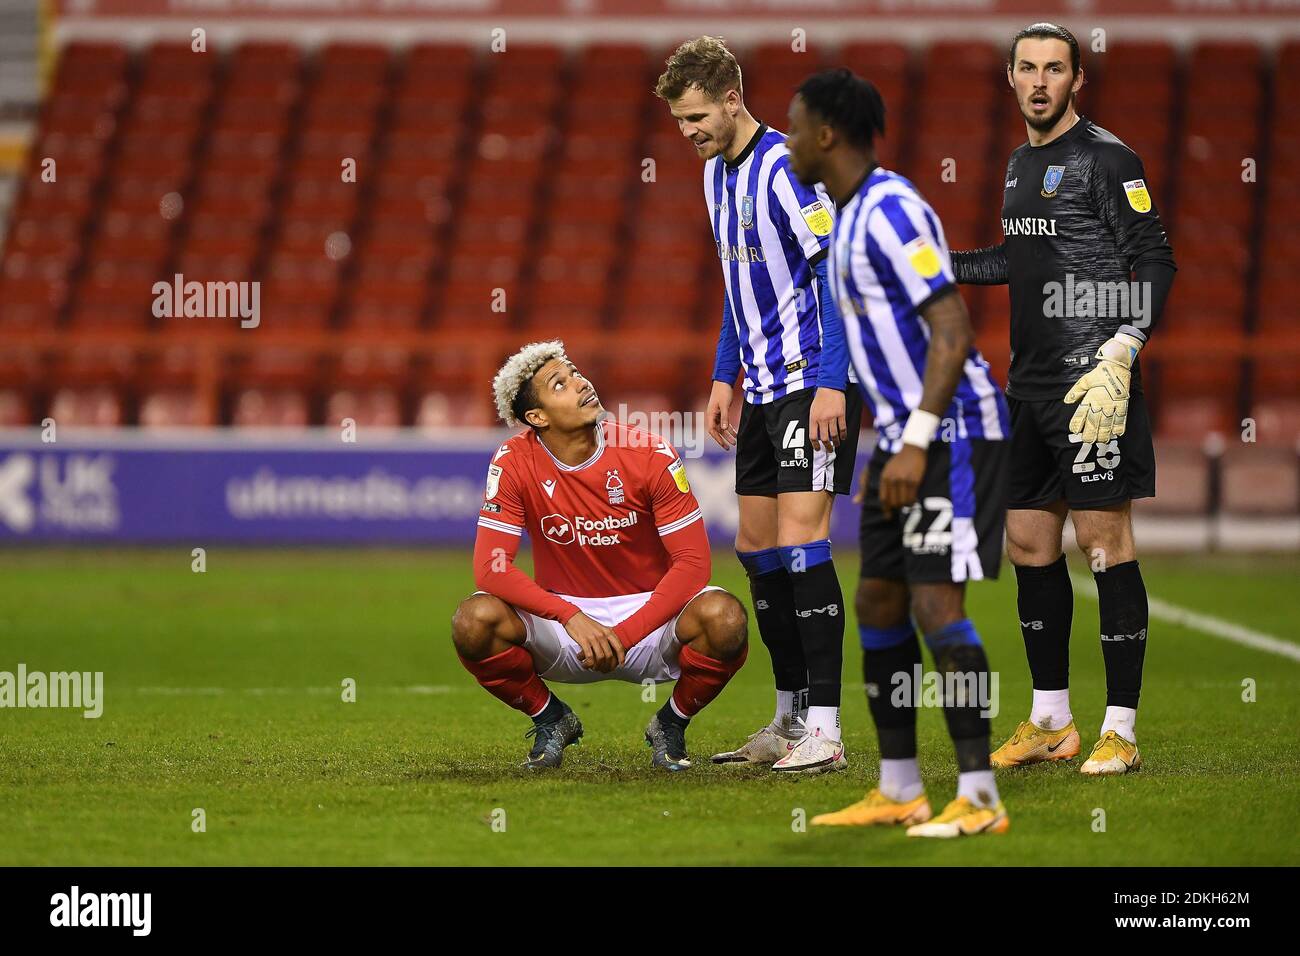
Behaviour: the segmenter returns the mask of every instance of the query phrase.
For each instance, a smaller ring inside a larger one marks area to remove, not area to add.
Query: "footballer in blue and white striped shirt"
[[[845,69],[822,72],[805,81],[791,103],[788,144],[792,170],[804,184],[823,183],[840,210],[832,237],[831,280],[859,384],[873,412],[879,441],[865,477],[861,525],[862,575],[856,600],[869,706],[877,727],[881,756],[881,785],[857,805],[813,819],[818,824],[910,824],[909,835],[946,837],[983,832],[1003,833],[1009,825],[989,764],[989,712],[994,709],[987,659],[980,639],[964,608],[965,582],[998,574],[1007,499],[1007,404],[977,349],[965,305],[957,292],[942,224],[911,182],[876,165],[873,136],[884,133],[884,103],[874,86]],[[958,795],[933,821],[917,766],[915,707],[921,688],[898,694],[899,680],[913,683],[922,670],[918,626],[942,673],[967,693],[946,693],[943,707],[958,761]]]
[[[704,162],[703,189],[723,276],[723,308],[712,389],[706,413],[709,432],[724,449],[736,447],[736,492],[740,506],[736,549],[749,577],[758,628],[772,658],[777,697],[775,718],[737,750],[713,756],[716,763],[771,764],[773,771],[815,773],[846,767],[839,723],[844,608],[842,592],[831,561],[829,526],[834,495],[849,494],[861,416],[861,397],[848,384],[848,358],[825,272],[834,215],[825,194],[791,176],[784,134],[756,121],[743,104],[740,66],[720,39],[705,36],[683,43],[670,58],[656,90]],[[738,429],[728,419],[734,386],[743,370],[744,402]]]

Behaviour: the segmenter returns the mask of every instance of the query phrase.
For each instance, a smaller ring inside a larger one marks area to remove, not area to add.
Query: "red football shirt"
[[[479,518],[475,562],[479,587],[522,609],[565,623],[578,608],[556,596],[605,597],[654,592],[645,607],[614,629],[629,646],[671,618],[707,583],[710,560],[700,509],[687,480],[684,463],[671,446],[656,435],[608,420],[597,426],[597,448],[590,459],[573,467],[557,461],[532,429],[510,438],[493,456]],[[512,565],[520,537],[526,529],[534,550],[535,583]]]

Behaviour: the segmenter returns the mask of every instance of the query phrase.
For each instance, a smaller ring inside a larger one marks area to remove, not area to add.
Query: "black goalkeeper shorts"
[[[1152,434],[1144,397],[1137,393],[1129,398],[1125,435],[1105,443],[1085,443],[1070,434],[1069,424],[1078,406],[1060,400],[1026,401],[1008,398],[1011,420],[1010,509],[1043,509],[1063,498],[1072,510],[1094,509],[1155,495],[1155,461]]]

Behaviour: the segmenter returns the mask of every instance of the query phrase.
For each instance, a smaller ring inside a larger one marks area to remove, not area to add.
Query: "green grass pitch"
[[[797,781],[707,763],[707,754],[736,745],[771,716],[772,694],[767,654],[753,632],[749,662],[720,698],[694,721],[688,739],[697,766],[680,776],[653,772],[641,734],[656,704],[643,701],[641,686],[615,683],[556,688],[582,717],[587,735],[558,772],[534,777],[519,769],[528,721],[479,689],[451,651],[448,624],[455,604],[472,589],[468,555],[462,552],[208,550],[206,574],[191,573],[189,547],[169,551],[0,551],[0,669],[104,671],[105,705],[98,721],[69,710],[0,709],[0,864],[126,865],[401,864],[821,864],[1118,865],[1300,864],[1295,822],[1300,806],[1300,662],[1153,620],[1139,729],[1145,769],[1127,778],[1084,779],[1077,762],[998,774],[1013,823],[1009,834],[956,841],[909,841],[900,830],[797,828],[798,819],[855,801],[875,780],[875,741],[862,689],[854,620],[847,621],[843,717],[851,767],[846,773]],[[1297,560],[1199,557],[1142,561],[1152,596],[1295,641]],[[968,605],[1001,678],[1001,711],[993,721],[996,744],[1028,713],[1029,679],[1015,616],[1014,581],[1005,567],[1002,581],[972,586]],[[1073,706],[1088,751],[1103,717],[1104,687],[1094,602],[1076,596],[1072,664]],[[955,792],[955,772],[940,710],[920,716],[921,763],[931,802],[941,807]],[[748,601],[743,576],[731,555],[719,553],[713,579]],[[847,595],[855,585],[856,557],[845,551],[837,558]],[[356,680],[357,701],[342,701],[343,679]],[[206,832],[191,829],[194,809],[205,811]],[[1255,681],[1255,702],[1242,701],[1246,678]]]

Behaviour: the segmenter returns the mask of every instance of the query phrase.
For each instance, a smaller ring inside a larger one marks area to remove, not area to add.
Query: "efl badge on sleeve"
[[[1065,170],[1065,166],[1061,165],[1049,165],[1043,177],[1042,189],[1040,195],[1044,198],[1053,198],[1056,193],[1063,178]]]
[[[1148,213],[1152,207],[1150,195],[1144,181],[1140,179],[1122,183],[1129,204],[1137,213]]]
[[[806,223],[813,234],[820,237],[830,235],[833,225],[833,220],[831,214],[820,200],[803,207],[800,211]]]
[[[672,475],[676,485],[683,494],[690,492],[690,488],[685,469],[684,463],[679,459],[669,466],[669,471]]]
[[[740,209],[742,226],[747,229],[752,228],[754,224],[754,196],[745,195],[741,197]]]
[[[495,465],[490,465],[488,472],[485,495],[488,500],[495,498],[498,491],[499,482],[502,472],[502,467]]]
[[[941,262],[937,251],[925,236],[919,236],[903,246],[904,251],[913,268],[921,277],[928,280],[937,277],[941,270]]]

